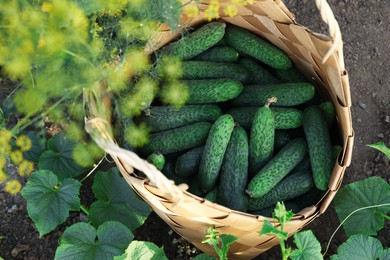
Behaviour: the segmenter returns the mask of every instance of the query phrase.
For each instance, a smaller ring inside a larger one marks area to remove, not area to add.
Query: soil
[[[390,97],[389,93],[390,85],[390,67],[387,63],[390,59],[390,49],[388,39],[390,39],[390,2],[386,0],[331,0],[329,2],[341,29],[344,43],[344,54],[346,66],[349,74],[352,98],[352,112],[355,136],[355,141],[351,166],[346,170],[343,185],[372,176],[379,176],[390,183],[389,166],[389,160],[380,153],[365,145],[381,141],[390,146]],[[67,226],[80,221],[86,221],[86,217],[83,213],[73,212],[65,223],[49,234],[40,238],[34,225],[27,215],[25,201],[21,195],[11,196],[0,190],[0,255],[5,259],[53,259],[58,243],[59,237]],[[153,213],[140,230],[135,231],[136,239],[154,242],[159,246],[163,246],[169,259],[188,259],[184,251],[195,251],[193,247],[181,239],[161,220]],[[295,15],[298,22],[317,32],[326,32],[326,26],[321,22],[313,0],[285,0],[286,4]],[[312,230],[324,248],[331,235],[339,223],[332,204],[329,209],[306,228]],[[382,241],[384,247],[390,247],[390,225],[388,220],[383,228],[376,237]],[[279,248],[275,247],[255,259],[281,259]],[[334,238],[329,253],[335,253],[339,244],[346,240],[343,231],[339,231]],[[81,197],[87,205],[92,198],[91,191],[85,188]],[[16,175],[16,170],[11,167],[8,171]],[[2,83],[0,94],[4,94]],[[24,185],[27,179],[21,179]],[[5,95],[0,95],[3,100]]]

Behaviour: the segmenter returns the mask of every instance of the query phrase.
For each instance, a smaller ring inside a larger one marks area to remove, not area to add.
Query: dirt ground
[[[390,39],[390,0],[331,0],[329,2],[340,25],[343,37],[346,67],[349,73],[353,105],[352,109],[353,123],[355,134],[355,143],[352,162],[345,175],[343,185],[372,176],[379,176],[390,182],[390,173],[389,160],[365,145],[381,141],[390,146],[390,67],[388,63],[390,59],[390,49],[388,40]],[[68,225],[86,219],[82,213],[72,213],[68,221],[46,236],[40,238],[32,222],[28,217],[26,210],[26,204],[21,196],[10,196],[0,191],[0,255],[5,259],[53,259],[59,236]],[[178,249],[187,246],[176,234],[172,233],[169,227],[153,213],[141,231],[136,232],[136,239],[152,241],[159,245],[164,247],[169,259],[186,259],[177,253]],[[322,31],[327,28],[321,23],[313,0],[285,0],[286,4],[295,15],[298,22],[317,32]],[[332,205],[326,212],[307,227],[312,230],[324,248],[332,233],[339,223]],[[390,225],[388,220],[384,229],[380,231],[378,237],[382,242],[384,247],[390,247]],[[276,247],[255,259],[280,259],[279,247]],[[340,243],[345,242],[345,235],[339,230],[330,249],[330,254],[334,253]],[[84,190],[82,196],[87,204],[91,196],[89,190]]]

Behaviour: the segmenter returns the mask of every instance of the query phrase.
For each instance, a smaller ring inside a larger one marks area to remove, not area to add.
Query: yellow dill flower
[[[227,16],[232,17],[237,15],[238,13],[237,7],[233,4],[229,4],[224,10],[224,12]]]
[[[205,11],[206,19],[207,17],[208,21],[210,21],[214,19],[218,19],[220,17],[219,12],[219,5],[210,5]]]
[[[41,10],[44,12],[50,12],[53,8],[53,4],[48,2],[44,2],[41,7]]]
[[[12,149],[11,145],[9,143],[5,143],[1,141],[0,142],[0,155],[9,155],[11,153]]]
[[[5,172],[0,168],[0,183],[3,183],[7,178],[7,176]]]
[[[191,4],[185,7],[185,12],[188,17],[193,18],[199,15],[199,11],[198,7],[194,4]]]
[[[187,85],[184,84],[178,81],[175,81],[164,85],[161,94],[163,102],[174,106],[177,108],[182,107],[180,106],[184,105],[187,100],[189,95],[189,91]]]
[[[0,170],[4,168],[6,165],[7,161],[4,155],[0,155]]]
[[[0,132],[0,141],[1,143],[5,142],[9,142],[12,138],[12,132],[8,130],[4,129],[1,129]]]
[[[38,43],[38,47],[40,48],[44,47],[46,43],[44,39],[43,38],[39,38]]]
[[[29,176],[34,169],[34,163],[30,161],[26,160],[24,160],[18,165],[19,175],[23,177],[25,176]]]
[[[15,150],[10,153],[10,157],[11,161],[15,164],[20,164],[23,160],[23,155],[22,151],[18,150]]]
[[[16,140],[16,145],[21,148],[19,149],[22,151],[26,151],[30,150],[32,146],[32,142],[30,138],[28,136],[24,135],[19,135]]]
[[[8,181],[5,185],[4,190],[12,195],[15,195],[19,193],[22,187],[21,183],[17,180],[10,180],[12,181]]]

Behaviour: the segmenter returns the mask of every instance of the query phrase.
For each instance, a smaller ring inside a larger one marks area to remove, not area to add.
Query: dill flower
[[[16,144],[20,149],[22,151],[26,151],[30,150],[32,146],[32,142],[30,138],[28,136],[24,135],[19,135],[16,140]]]
[[[15,195],[19,193],[22,187],[21,183],[17,180],[11,180],[6,183],[4,189],[5,191],[12,195]]]

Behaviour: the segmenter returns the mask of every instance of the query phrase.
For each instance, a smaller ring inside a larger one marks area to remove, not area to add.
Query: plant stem
[[[388,220],[390,220],[390,216],[387,215],[382,212],[375,209],[374,212],[374,213],[378,214],[384,218]]]
[[[86,180],[99,166],[106,157],[107,156],[103,156],[98,163],[94,165],[94,166],[91,170],[80,182],[82,182]]]
[[[80,205],[80,210],[82,211],[89,217],[90,214],[88,209],[83,205]]]
[[[357,209],[352,212],[341,222],[333,233],[329,240],[329,242],[327,244],[325,252],[324,251],[323,256],[325,256],[325,255],[329,249],[330,244],[332,240],[336,233],[349,217],[350,217],[354,214],[362,210],[374,208],[381,207],[390,206],[390,203],[386,203],[384,204],[380,204],[364,207]],[[387,215],[386,218],[388,217]]]

